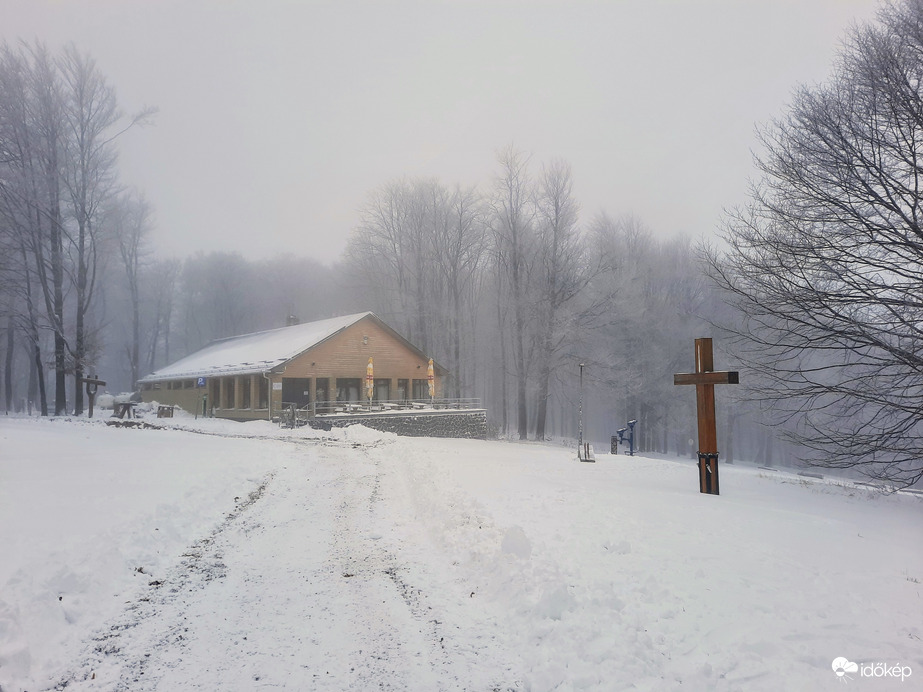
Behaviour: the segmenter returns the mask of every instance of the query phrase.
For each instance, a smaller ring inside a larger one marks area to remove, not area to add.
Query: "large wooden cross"
[[[712,338],[697,338],[695,342],[695,373],[674,374],[674,385],[696,385],[698,432],[698,459],[700,486],[700,493],[719,495],[717,435],[716,430],[714,384],[739,384],[739,373],[735,371],[714,372]]]

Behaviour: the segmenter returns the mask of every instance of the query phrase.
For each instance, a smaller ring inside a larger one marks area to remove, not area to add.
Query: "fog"
[[[877,6],[873,0],[798,3],[387,3],[96,2],[6,3],[2,71],[3,134],[23,155],[5,163],[1,215],[6,264],[0,263],[3,394],[6,411],[83,412],[82,375],[102,374],[114,392],[134,392],[139,379],[217,339],[335,316],[371,310],[446,370],[443,395],[483,400],[494,435],[538,439],[576,440],[578,399],[585,401],[587,438],[605,442],[630,420],[637,420],[640,450],[688,454],[695,424],[692,406],[673,389],[672,373],[691,371],[692,341],[750,313],[729,305],[695,256],[735,206],[746,204],[760,124],[772,134],[800,85],[811,91],[834,70],[853,23],[867,23]],[[794,464],[800,451],[778,440],[745,376],[739,391],[722,396],[720,444],[725,457]],[[124,115],[158,109],[143,127],[112,113],[116,98],[97,76],[113,84]],[[716,334],[721,367],[742,370],[722,333]],[[134,191],[121,195],[110,179]]]
[[[0,36],[7,41],[39,39],[55,50],[69,41],[95,58],[129,114],[149,104],[160,108],[152,126],[134,130],[120,140],[121,180],[145,192],[157,215],[151,242],[159,254],[184,257],[196,251],[222,249],[261,259],[290,251],[329,262],[337,259],[370,191],[397,177],[434,176],[445,182],[489,186],[497,172],[496,153],[510,143],[542,162],[560,156],[574,167],[574,192],[586,221],[603,209],[614,214],[633,213],[660,236],[712,234],[724,209],[745,202],[757,125],[781,113],[795,86],[824,79],[847,27],[874,16],[874,0],[641,2],[596,3],[248,2],[153,2],[2,0]]]

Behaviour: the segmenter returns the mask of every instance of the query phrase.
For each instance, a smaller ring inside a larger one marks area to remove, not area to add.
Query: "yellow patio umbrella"
[[[366,384],[367,396],[370,406],[374,392],[374,381],[373,358],[369,356],[368,366],[367,364]]]
[[[428,362],[427,375],[429,394],[433,401],[435,393],[435,388],[434,367],[433,360],[431,357]]]

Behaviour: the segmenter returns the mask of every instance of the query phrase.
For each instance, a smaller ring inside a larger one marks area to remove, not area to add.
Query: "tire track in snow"
[[[182,600],[185,594],[204,589],[210,581],[223,578],[227,573],[219,538],[262,497],[273,476],[269,473],[254,490],[236,506],[210,534],[192,544],[182,555],[180,561],[164,579],[149,581],[147,594],[127,606],[121,617],[94,637],[89,651],[71,673],[54,686],[54,690],[77,689],[86,684],[88,689],[139,690],[145,685],[144,677],[150,666],[150,650],[160,647],[181,645],[189,628],[181,621],[162,622],[162,611]],[[118,671],[117,679],[104,681],[103,671],[110,673]],[[144,641],[145,654],[136,654],[138,640]]]
[[[356,461],[364,467],[364,472],[345,475],[338,493],[343,499],[336,514],[332,559],[341,565],[342,576],[357,606],[355,628],[359,635],[356,676],[352,689],[363,690],[372,688],[401,690],[412,689],[460,689],[458,680],[452,675],[439,627],[440,623],[426,602],[425,594],[407,583],[402,575],[403,567],[398,557],[382,545],[380,527],[375,525],[375,511],[381,495],[381,456],[366,447]]]
[[[151,583],[149,593],[125,609],[124,615],[97,636],[84,658],[55,689],[82,690],[248,690],[260,688],[334,690],[466,689],[463,677],[452,671],[452,661],[445,648],[441,624],[422,591],[406,581],[400,558],[383,547],[374,522],[375,508],[380,499],[381,457],[370,447],[325,443],[298,446],[290,462],[240,504],[210,535],[192,545],[164,580]]]

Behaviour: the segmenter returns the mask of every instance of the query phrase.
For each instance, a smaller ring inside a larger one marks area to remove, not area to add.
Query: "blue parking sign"
[[[196,386],[199,388],[205,387],[206,385],[206,378],[204,377],[198,377]]]

